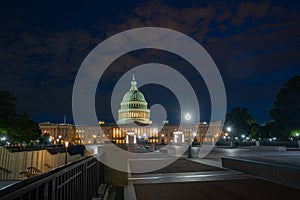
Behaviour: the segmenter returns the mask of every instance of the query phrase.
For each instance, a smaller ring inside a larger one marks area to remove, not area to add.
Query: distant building
[[[196,136],[196,141],[200,143],[205,142],[214,142],[221,134],[221,122],[214,122],[209,124],[205,123],[201,123],[194,125],[184,125],[180,130],[178,125],[167,125],[167,124],[143,126],[119,126],[114,124],[112,125],[88,126],[80,126],[51,123],[40,123],[39,126],[43,134],[49,134],[54,144],[64,144],[64,140],[74,144],[102,144],[107,141],[111,141],[118,144],[141,143],[147,143],[151,144],[155,143],[160,144],[165,144],[174,143],[178,144],[187,142],[189,135],[192,142]],[[212,127],[208,130],[209,125]]]
[[[40,128],[43,135],[48,134],[50,135],[50,140],[55,144],[63,144],[64,141],[67,141],[76,143],[79,141],[79,137],[77,142],[76,140],[76,131],[74,125],[70,124],[60,123],[62,124],[57,123],[43,122],[44,123],[39,123],[39,128]]]
[[[124,95],[118,111],[118,119],[117,124],[111,124],[113,125],[105,124],[102,120],[97,126],[77,126],[68,124],[40,123],[39,125],[43,134],[49,133],[55,144],[65,140],[67,140],[72,143],[79,144],[99,144],[104,143],[107,141],[111,141],[117,144],[167,144],[172,143],[177,144],[184,143],[195,140],[199,143],[206,142],[215,142],[219,137],[221,133],[221,122],[216,122],[208,124],[206,123],[199,123],[195,125],[183,125],[180,129],[178,125],[172,125],[166,120],[160,124],[152,124],[150,117],[150,111],[147,107],[147,102],[143,94],[138,90],[136,81],[134,75],[132,76],[131,87]]]

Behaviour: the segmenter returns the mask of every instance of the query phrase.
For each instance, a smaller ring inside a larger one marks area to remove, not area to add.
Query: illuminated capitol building
[[[61,144],[67,141],[74,144],[102,144],[110,141],[119,144],[167,144],[171,143],[178,144],[186,143],[189,141],[197,141],[197,143],[210,142],[214,142],[221,134],[221,122],[215,122],[208,124],[204,122],[191,125],[187,123],[179,128],[179,125],[171,125],[166,122],[159,124],[152,124],[150,112],[147,106],[148,104],[142,92],[138,91],[137,83],[133,74],[130,88],[124,95],[118,111],[118,119],[117,124],[106,124],[100,121],[98,126],[79,126],[63,123],[61,124],[45,122],[38,124],[43,134],[49,134],[54,144]],[[186,114],[186,120],[190,120],[191,116]]]

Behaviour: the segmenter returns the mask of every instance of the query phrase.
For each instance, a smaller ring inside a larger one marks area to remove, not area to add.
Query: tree
[[[14,133],[14,134],[12,138],[14,141],[21,142],[25,141],[26,142],[37,139],[41,134],[38,124],[31,120],[31,116],[26,112],[22,113],[24,114],[18,115],[17,114],[17,118],[16,122],[13,127]]]
[[[243,135],[241,134],[247,135],[251,132],[251,128],[252,126],[256,121],[251,115],[246,108],[236,107],[237,108],[233,108],[230,112],[226,114],[225,124],[224,128],[226,129],[224,131],[228,131],[226,130],[227,127],[231,127],[231,136],[235,137],[238,136]]]
[[[35,122],[31,120],[31,116],[27,113],[25,112],[22,114],[17,114],[16,111],[15,107],[17,102],[17,98],[14,95],[7,91],[0,91],[0,134],[2,135],[6,135],[11,142],[24,142],[22,141],[29,142],[30,140],[34,140],[39,137],[40,133],[39,127],[38,126]]]
[[[16,106],[17,98],[11,93],[7,91],[0,91],[0,125],[5,128],[6,127],[14,123],[16,113],[15,106]]]
[[[263,125],[259,125],[258,123],[254,123],[251,128],[251,131],[250,138],[257,139],[261,138],[261,139],[273,137],[276,135],[272,134],[275,132],[273,130],[274,122],[268,122]]]
[[[250,138],[255,139],[261,138],[262,132],[262,125],[261,127],[258,123],[254,123],[256,124],[253,124],[251,128],[251,132],[249,136]]]
[[[282,139],[288,139],[293,131],[293,130],[300,129],[300,76],[295,76],[288,81],[279,91],[273,104],[273,108],[269,112],[272,119],[274,119],[274,135]]]
[[[40,136],[38,139],[40,144],[47,144],[52,143],[48,140],[50,139],[50,134],[48,133],[41,135]]]

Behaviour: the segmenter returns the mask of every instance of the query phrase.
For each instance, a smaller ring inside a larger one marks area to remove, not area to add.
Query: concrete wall
[[[21,180],[26,178],[25,174],[20,174],[20,172],[26,172],[28,167],[32,167],[36,168],[42,172],[40,173],[44,173],[51,170],[51,169],[56,168],[64,164],[65,164],[65,153],[52,154],[45,150],[31,151],[11,152],[5,148],[1,146],[0,149],[0,180]],[[71,156],[67,153],[67,162],[72,162],[78,160],[83,157],[80,154]]]

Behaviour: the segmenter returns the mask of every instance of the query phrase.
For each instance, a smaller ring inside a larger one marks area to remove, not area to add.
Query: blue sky
[[[153,1],[87,1],[25,1],[3,2],[0,11],[0,89],[11,91],[19,98],[18,107],[18,112],[28,111],[36,121],[62,121],[65,112],[70,123],[72,119],[72,88],[78,70],[83,60],[93,48],[108,37],[128,29],[149,26],[157,26],[177,30],[195,39],[207,50],[217,65],[223,78],[227,93],[228,109],[238,106],[246,107],[257,120],[262,123],[269,120],[268,112],[280,87],[293,76],[300,75],[300,45],[299,26],[300,18],[298,1]],[[191,83],[195,90],[199,99],[203,119],[208,119],[210,115],[210,102],[206,87],[200,76],[196,76],[191,67],[183,60],[171,54],[149,50],[145,50],[124,55],[111,65],[101,80],[104,86],[98,90],[96,98],[97,113],[100,119],[111,121],[111,111],[107,109],[110,103],[110,95],[114,85],[120,76],[138,64],[156,61],[173,67],[182,72]],[[150,104],[160,103],[166,106],[170,120],[176,122],[178,106],[171,93],[165,88],[154,85],[141,87]]]

